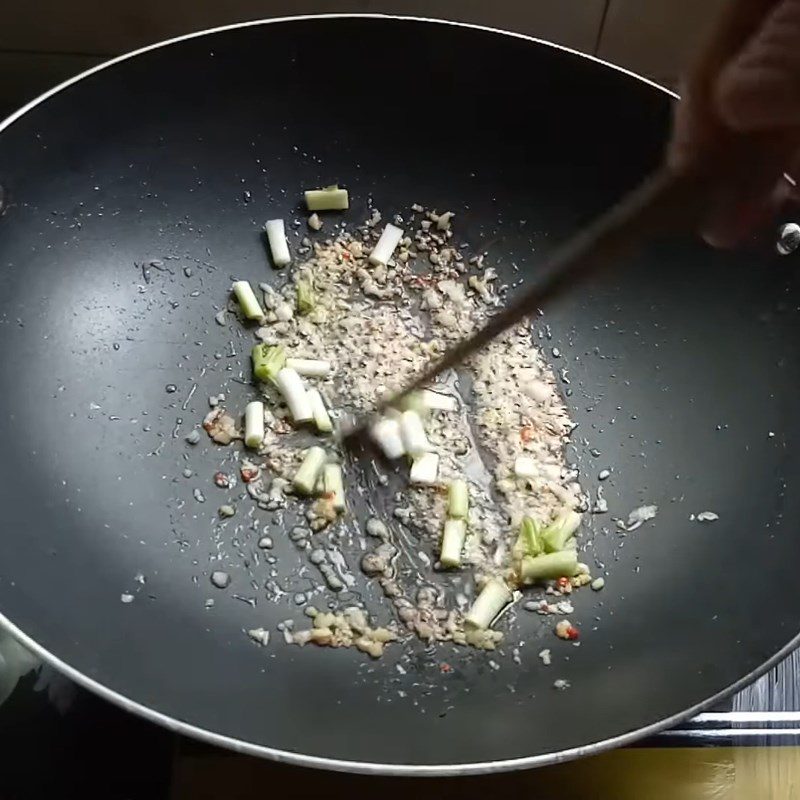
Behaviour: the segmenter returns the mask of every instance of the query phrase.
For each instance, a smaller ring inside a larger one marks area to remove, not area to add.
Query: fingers
[[[780,178],[785,169],[800,172],[800,0],[733,0],[721,17],[711,37],[682,87],[682,99],[676,112],[673,137],[668,153],[669,164],[677,170],[689,170],[718,159],[722,166],[731,153],[737,154],[724,184],[719,187],[711,204],[712,209],[701,231],[706,241],[723,248],[738,243],[772,215],[778,207],[799,190]]]
[[[676,110],[672,139],[667,154],[668,163],[678,171],[690,168],[701,159],[724,129],[722,122],[717,118],[712,97],[717,77],[726,63],[738,53],[762,21],[780,0],[736,0],[727,5],[715,25],[680,88],[681,101]]]
[[[727,248],[735,246],[769,221],[781,207],[800,201],[800,187],[794,179],[788,180],[781,175],[782,169],[778,164],[790,165],[788,173],[791,179],[791,170],[800,175],[800,147],[792,154],[787,145],[783,155],[776,155],[775,168],[765,168],[754,171],[747,181],[727,184],[721,187],[712,201],[712,210],[702,226],[701,235],[711,245],[720,248]]]
[[[724,186],[702,231],[704,238],[717,247],[728,247],[737,244],[765,222],[798,191],[781,176],[786,170],[799,172],[800,162],[800,0],[784,0],[769,10],[759,27],[720,73],[714,85],[712,104],[715,115],[728,130],[751,137],[761,143],[748,160],[749,167],[744,180]]]
[[[747,41],[738,55],[722,69],[714,87],[713,106],[718,118],[730,129],[741,132],[759,131],[800,126],[800,0],[783,0],[768,13],[757,32]]]

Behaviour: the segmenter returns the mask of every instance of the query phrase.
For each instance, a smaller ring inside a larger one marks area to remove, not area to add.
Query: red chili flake
[[[574,641],[580,639],[580,631],[575,626],[571,625],[566,629],[566,636],[568,640]]]
[[[532,426],[526,426],[521,429],[520,434],[520,438],[523,443],[528,443],[533,439],[534,435],[534,430]]]
[[[453,668],[450,664],[446,662],[442,662],[440,665],[440,672],[444,674],[448,674],[454,672]]]
[[[570,578],[563,576],[556,580],[556,585],[558,589],[563,590],[570,586]]]
[[[410,285],[414,288],[428,288],[434,283],[434,276],[430,275],[414,275],[409,280]]]
[[[341,254],[343,259],[350,261],[351,257],[352,257],[349,251],[345,250],[343,250]]]
[[[216,472],[213,479],[216,486],[220,488],[228,488],[230,485],[230,481],[229,477],[225,474],[221,472]]]
[[[247,483],[254,481],[259,475],[259,468],[241,468],[241,474],[242,480]]]

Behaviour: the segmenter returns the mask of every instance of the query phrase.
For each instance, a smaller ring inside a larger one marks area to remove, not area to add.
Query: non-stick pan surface
[[[611,512],[591,519],[595,533],[586,558],[606,565],[607,589],[576,595],[574,620],[585,631],[578,648],[554,639],[551,622],[523,611],[500,655],[413,645],[411,659],[397,646],[377,663],[356,652],[286,646],[275,624],[302,615],[292,596],[311,582],[289,578],[305,560],[276,528],[275,566],[255,560],[256,540],[272,517],[257,515],[258,528],[219,525],[215,511],[226,495],[210,479],[227,454],[205,440],[190,452],[182,437],[207,411],[207,396],[226,390],[235,409],[247,395],[247,340],[212,320],[234,277],[274,281],[258,231],[267,217],[297,218],[301,188],[341,181],[355,198],[346,220],[360,222],[372,197],[387,219],[416,202],[457,211],[457,233],[477,249],[488,248],[506,280],[533,275],[549,250],[655,166],[664,143],[672,97],[635,77],[543,43],[472,28],[395,19],[339,18],[277,22],[228,29],[144,51],[74,82],[17,117],[0,132],[0,177],[8,205],[0,221],[0,350],[2,354],[0,612],[43,651],[116,701],[199,736],[268,756],[338,768],[395,771],[470,771],[540,763],[599,749],[665,725],[763,669],[797,635],[800,617],[797,571],[800,512],[797,399],[800,289],[787,263],[767,255],[715,253],[689,238],[656,245],[599,282],[556,304],[535,326],[557,370],[566,369],[568,402],[579,425],[570,452],[594,492],[601,468],[613,470],[604,487]],[[660,507],[656,520],[623,538],[611,519],[650,502]],[[260,625],[273,631],[273,643],[260,649],[242,631]],[[226,591],[210,585],[210,569],[225,568],[234,579]],[[719,521],[700,525],[690,514],[718,512]],[[545,646],[555,654],[548,668],[535,655]],[[511,651],[523,639],[518,665]]]

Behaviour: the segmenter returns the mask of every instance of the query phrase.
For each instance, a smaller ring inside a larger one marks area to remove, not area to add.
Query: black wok
[[[800,518],[797,392],[800,361],[800,287],[787,262],[765,255],[715,253],[689,238],[662,243],[620,265],[614,275],[550,306],[535,330],[548,327],[569,381],[567,401],[579,426],[569,453],[593,491],[601,468],[614,470],[604,485],[611,513],[594,517],[587,555],[605,564],[606,590],[578,594],[574,619],[585,631],[579,648],[559,644],[548,621],[523,612],[503,654],[491,655],[413,645],[410,658],[397,646],[376,663],[355,652],[285,646],[274,626],[301,613],[291,593],[272,603],[265,597],[271,566],[253,556],[260,530],[219,526],[211,477],[226,455],[205,439],[187,458],[183,435],[207,412],[207,396],[226,390],[237,408],[247,395],[247,342],[212,320],[234,277],[273,281],[258,230],[268,216],[296,217],[300,189],[340,181],[355,198],[347,219],[361,221],[371,196],[387,218],[417,202],[458,211],[458,234],[499,260],[505,279],[534,274],[549,250],[633,185],[660,160],[673,97],[633,75],[546,43],[469,27],[398,19],[342,17],[239,26],[183,39],[117,60],[47,95],[0,127],[0,177],[7,207],[0,221],[0,350],[2,354],[3,530],[0,540],[0,614],[35,651],[108,699],[177,730],[244,751],[309,765],[369,772],[475,772],[541,764],[601,750],[669,726],[760,674],[793,646],[800,627],[800,598],[796,577]],[[657,520],[622,538],[611,520],[647,502],[660,507]],[[305,562],[281,530],[273,530],[280,585]],[[274,631],[269,647],[257,648],[242,631],[260,625]],[[209,572],[224,567],[234,578],[226,591],[210,586]],[[700,524],[689,517],[706,509],[720,514],[718,522]],[[535,654],[552,647],[557,662],[546,668]],[[511,659],[512,644],[524,638],[521,665]],[[572,683],[566,692],[551,688],[557,677]],[[192,498],[196,487],[210,497],[203,505]]]

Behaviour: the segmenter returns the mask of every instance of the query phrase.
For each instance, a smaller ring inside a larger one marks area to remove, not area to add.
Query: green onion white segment
[[[468,515],[469,503],[469,497],[467,483],[462,479],[456,479],[450,483],[448,491],[448,507],[447,511],[448,515],[451,519],[466,519]]]
[[[249,282],[245,280],[233,282],[232,290],[245,317],[251,320],[259,320],[263,319],[265,315]]]
[[[290,357],[286,359],[286,366],[296,371],[300,376],[307,377],[326,377],[331,371],[331,365],[330,361],[324,360],[296,358]]]
[[[339,464],[331,463],[324,466],[322,472],[323,489],[326,494],[331,496],[331,501],[335,510],[339,511],[343,511],[346,505],[343,484],[343,478],[341,466]]]
[[[472,627],[482,630],[488,628],[494,619],[506,605],[512,601],[513,596],[507,585],[502,580],[494,578],[488,581],[468,612],[465,617],[465,622]]]
[[[462,479],[456,479],[451,482],[448,488],[448,503],[447,510],[448,518],[445,522],[440,549],[440,564],[446,568],[456,568],[461,566],[461,553],[465,541],[469,502],[468,488],[466,482]]]
[[[522,558],[519,570],[522,583],[527,585],[538,581],[556,579],[563,577],[571,577],[575,575],[578,567],[577,554],[575,550],[566,550],[542,555],[534,557],[526,556]]]
[[[381,449],[386,457],[391,460],[397,459],[404,455],[406,451],[401,434],[400,425],[397,419],[385,418],[380,420],[372,426],[371,431],[372,438]]]
[[[408,410],[403,412],[400,418],[400,432],[405,452],[414,457],[418,456],[431,450],[431,448],[424,427],[422,419],[418,413],[412,410]]]
[[[266,222],[265,229],[267,236],[274,265],[277,267],[282,267],[286,266],[291,262],[291,258],[285,231],[284,221],[281,219],[273,219]]]
[[[313,211],[336,210],[346,210],[349,206],[349,199],[347,190],[340,188],[337,184],[320,189],[310,190],[306,190],[304,194],[308,210]]]
[[[245,411],[245,445],[250,448],[256,449],[261,446],[263,441],[265,432],[264,421],[264,404],[259,401],[253,401],[247,404]]]
[[[385,266],[391,258],[397,246],[403,237],[403,230],[389,222],[385,227],[378,241],[372,251],[369,257],[369,262],[374,265],[381,265]]]
[[[456,568],[461,566],[461,554],[466,536],[466,522],[462,519],[447,519],[445,522],[440,551],[440,562],[443,568]]]
[[[301,378],[295,370],[285,366],[278,373],[275,380],[278,387],[283,396],[296,423],[310,422],[313,418],[313,410]]]
[[[429,451],[415,457],[410,470],[410,483],[420,485],[431,485],[435,484],[438,474],[439,456],[435,453]]]
[[[422,403],[427,410],[439,410],[448,412],[455,411],[457,407],[457,403],[455,397],[428,389],[424,389],[421,394]]]
[[[320,392],[315,388],[311,388],[306,391],[307,398],[310,404],[315,425],[320,432],[325,433],[330,433],[334,429]]]
[[[324,449],[320,447],[311,447],[306,452],[303,462],[294,477],[292,482],[295,489],[299,494],[309,495],[314,493],[317,481],[321,474],[327,457]]]

